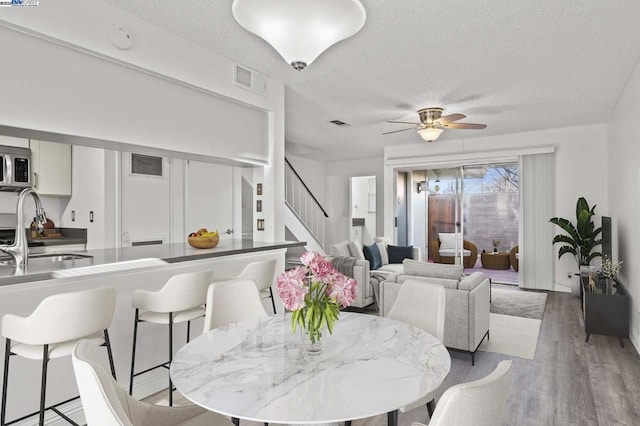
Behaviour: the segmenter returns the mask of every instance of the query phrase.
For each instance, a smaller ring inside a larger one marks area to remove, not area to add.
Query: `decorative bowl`
[[[218,245],[219,240],[219,236],[201,236],[197,237],[188,237],[188,244],[194,248],[203,249],[207,249],[212,248]]]

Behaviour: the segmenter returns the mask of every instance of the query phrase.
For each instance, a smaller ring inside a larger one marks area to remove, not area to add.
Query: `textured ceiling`
[[[437,142],[446,144],[446,140],[606,122],[618,98],[640,58],[640,0],[601,1],[591,0],[495,0],[491,1],[457,0],[404,0],[398,1],[362,0],[368,18],[360,33],[333,46],[302,72],[295,71],[263,40],[241,28],[231,14],[232,0],[192,0],[187,2],[160,0],[103,0],[161,28],[286,83],[286,139],[288,152],[328,160],[380,156],[384,146],[418,143],[422,140],[413,130],[382,137],[383,132],[400,129],[403,125],[385,123],[388,119],[417,121],[417,109],[438,105],[445,108],[445,114],[459,112],[469,116],[463,121],[488,124],[486,130],[446,130]],[[336,118],[350,125],[338,127],[328,122]]]

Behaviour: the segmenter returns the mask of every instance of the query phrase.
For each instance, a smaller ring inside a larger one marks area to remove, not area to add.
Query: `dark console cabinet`
[[[625,288],[621,283],[617,283],[612,292],[607,292],[606,285],[598,284],[595,290],[590,290],[588,286],[588,276],[583,276],[581,280],[583,288],[582,298],[586,340],[587,342],[591,334],[598,334],[618,337],[621,346],[624,346],[622,338],[628,338],[629,334],[629,320],[630,298],[628,293]]]

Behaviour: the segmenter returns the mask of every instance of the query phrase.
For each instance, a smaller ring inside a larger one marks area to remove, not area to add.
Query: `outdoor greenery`
[[[556,235],[553,240],[553,244],[560,243],[561,245],[558,252],[558,259],[567,254],[573,255],[578,266],[589,265],[594,258],[601,257],[602,253],[594,250],[602,243],[600,236],[602,231],[601,227],[595,228],[593,221],[596,205],[590,208],[588,203],[584,197],[580,197],[577,202],[576,207],[576,224],[571,223],[568,219],[557,217],[551,218],[549,221],[562,229],[565,233]]]

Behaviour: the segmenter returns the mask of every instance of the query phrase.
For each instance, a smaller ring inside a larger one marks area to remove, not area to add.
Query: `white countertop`
[[[185,243],[150,245],[131,247],[100,249],[72,253],[80,254],[85,257],[73,261],[69,260],[63,260],[57,261],[53,258],[46,257],[30,259],[28,264],[24,270],[16,270],[12,265],[0,265],[0,286],[14,284],[60,278],[74,275],[72,271],[85,274],[108,273],[110,269],[121,270],[118,264],[124,263],[132,268],[148,266],[154,264],[166,264],[197,260],[299,246],[303,246],[305,242],[292,241],[272,242],[260,242],[244,239],[221,239],[217,247],[210,249],[196,249]]]

